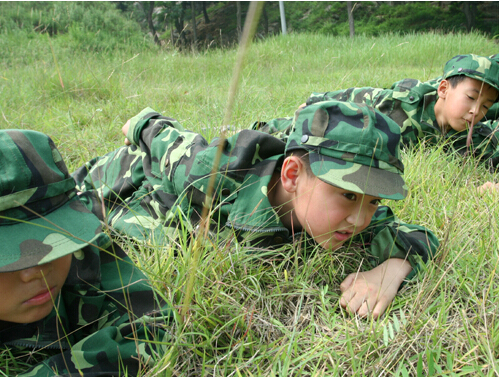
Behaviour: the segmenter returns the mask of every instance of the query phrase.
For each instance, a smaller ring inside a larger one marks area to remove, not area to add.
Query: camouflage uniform
[[[444,134],[436,121],[434,106],[438,98],[437,90],[441,77],[427,82],[423,82],[413,79],[404,79],[393,84],[390,89],[373,88],[369,87],[353,88],[323,93],[313,93],[306,102],[307,105],[321,101],[329,100],[350,101],[358,103],[366,103],[387,115],[401,126],[402,143],[407,146],[416,145],[421,139],[432,145],[443,139],[448,141],[447,145],[461,154],[465,154],[470,148],[474,156],[484,161],[493,169],[497,169],[499,152],[498,141],[499,136],[498,127],[498,107],[494,106],[487,114],[487,117],[495,116],[495,118],[488,118],[475,124],[472,135],[472,143],[468,149],[466,144],[468,131],[458,132],[452,129]],[[448,78],[457,75],[464,75],[488,83],[498,89],[498,59],[489,58],[472,55],[460,55],[451,59],[445,66],[443,78]],[[286,118],[274,122],[274,128],[284,130],[288,126]],[[254,130],[266,125],[265,123],[258,122],[253,125]]]
[[[105,376],[137,375],[141,369],[153,365],[157,352],[163,352],[162,346],[152,344],[148,341],[162,340],[165,334],[166,316],[171,315],[166,305],[157,299],[145,276],[122,250],[102,231],[101,223],[79,200],[74,188],[75,184],[53,142],[45,135],[35,131],[1,130],[0,135],[0,161],[0,225],[3,247],[0,253],[0,273],[12,272],[43,264],[73,253],[70,271],[51,312],[48,316],[33,323],[2,323],[3,329],[0,333],[1,348],[8,348],[16,356],[41,350],[50,356],[20,376],[79,376]]]
[[[268,200],[267,189],[274,172],[280,169],[287,150],[302,149],[325,151],[337,142],[307,134],[309,142],[300,142],[307,130],[298,125],[312,124],[308,119],[314,117],[314,108],[320,114],[330,107],[341,107],[343,112],[351,111],[362,128],[363,116],[357,108],[351,109],[345,104],[333,101],[310,108],[296,123],[300,136],[294,135],[283,140],[258,131],[244,130],[224,140],[223,154],[216,169],[215,192],[212,198],[206,198],[208,184],[220,139],[216,138],[210,144],[199,134],[185,130],[176,120],[163,116],[148,107],[131,120],[127,137],[134,145],[122,147],[79,168],[73,175],[82,194],[81,199],[96,213],[105,208],[102,218],[115,229],[137,239],[151,241],[155,243],[177,239],[180,227],[195,233],[204,201],[212,205],[212,226],[214,241],[227,243],[231,239],[251,249],[275,248],[302,238],[293,234],[283,224]],[[391,257],[407,258],[416,270],[421,261],[426,262],[434,253],[438,245],[436,237],[424,227],[401,223],[387,206],[380,206],[367,229],[353,241],[365,245],[376,265]],[[391,126],[384,129],[390,139],[396,141],[394,153],[398,153],[399,127],[387,118],[379,119],[380,125],[390,122]],[[341,153],[343,160],[337,164],[330,161],[333,173],[343,170],[344,174],[350,173],[347,153]],[[392,188],[384,197],[402,200],[406,192],[403,180],[399,177],[399,189]],[[398,177],[402,171],[402,165],[398,159],[379,163]],[[364,184],[356,181],[354,172],[348,183],[354,192]],[[322,125],[313,127],[314,132],[338,125],[327,120]],[[351,115],[341,124],[344,129],[355,118]],[[337,178],[328,178],[318,170],[319,177],[330,183]],[[317,161],[310,161],[313,172],[319,166]]]

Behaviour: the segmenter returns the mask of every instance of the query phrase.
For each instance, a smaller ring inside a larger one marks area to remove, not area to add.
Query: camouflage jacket
[[[184,130],[178,122],[147,108],[131,120],[130,128],[127,137],[134,145],[122,147],[79,168],[73,175],[82,194],[81,198],[94,213],[101,213],[101,217],[117,230],[137,239],[158,242],[168,239],[177,239],[179,227],[195,233],[204,201],[212,204],[211,222],[214,241],[227,244],[228,240],[237,240],[239,245],[255,249],[275,248],[307,236],[293,235],[282,223],[268,200],[267,188],[274,171],[280,168],[284,157],[285,142],[271,135],[253,130],[244,130],[224,140],[222,159],[215,169],[215,190],[213,196],[207,199],[207,188],[220,138],[216,138],[210,144],[199,134]],[[401,223],[394,215],[388,206],[380,206],[373,218],[371,224],[355,241],[365,246],[375,265],[391,257],[408,258],[415,272],[420,264],[432,257],[439,244],[434,234],[423,227]]]
[[[497,168],[499,152],[498,141],[499,137],[498,124],[498,118],[481,121],[474,126],[471,144],[467,149],[467,131],[458,132],[453,130],[444,133],[436,122],[434,108],[437,98],[437,90],[440,80],[436,79],[424,82],[413,79],[404,79],[393,84],[390,89],[370,88],[372,87],[354,88],[323,93],[313,93],[305,103],[309,105],[316,102],[333,99],[361,103],[367,103],[391,118],[401,127],[402,143],[406,146],[414,145],[424,140],[432,145],[442,140],[446,140],[449,151],[454,150],[464,156],[468,150],[476,157],[486,162],[492,170]],[[487,116],[497,113],[496,106],[488,112]]]
[[[39,351],[48,357],[34,366],[30,370],[19,375],[24,377],[31,376],[123,376],[126,370],[129,376],[135,376],[142,370],[153,365],[157,353],[162,352],[159,346],[149,342],[156,339],[161,341],[165,333],[163,327],[170,312],[164,305],[162,310],[157,310],[159,305],[152,289],[148,284],[147,279],[120,248],[110,240],[106,234],[102,233],[95,239],[98,245],[88,246],[73,254],[71,270],[59,296],[55,300],[55,306],[50,315],[35,323],[17,324],[0,331],[0,343],[3,348],[8,347],[14,355],[26,354],[27,350]]]

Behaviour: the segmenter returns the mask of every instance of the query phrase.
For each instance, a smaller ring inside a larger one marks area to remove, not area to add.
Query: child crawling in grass
[[[153,364],[157,353],[163,351],[153,343],[165,335],[163,327],[169,314],[167,306],[161,308],[147,279],[134,265],[124,252],[102,231],[100,220],[84,206],[76,194],[74,180],[69,174],[60,154],[49,137],[36,131],[16,130],[0,130],[0,231],[2,243],[0,254],[0,347],[15,358],[28,354],[37,363],[19,376],[135,376]],[[4,359],[6,371],[10,376],[21,362],[15,359],[9,366],[9,359]]]
[[[376,318],[383,314],[394,298],[402,282],[415,274],[421,264],[432,258],[439,244],[433,233],[421,226],[406,224],[397,219],[389,207],[380,205],[381,200],[402,200],[407,195],[399,149],[400,127],[388,117],[363,104],[328,101],[307,106],[296,113],[292,131],[285,142],[268,134],[252,130],[244,130],[226,139],[214,139],[210,144],[199,134],[185,130],[176,120],[163,116],[148,107],[126,123],[124,130],[131,145],[122,147],[79,168],[74,174],[81,200],[112,227],[130,237],[155,243],[175,242],[181,233],[196,233],[204,204],[210,205],[212,242],[226,242],[235,238],[242,246],[256,250],[276,248],[299,239],[305,239],[329,252],[343,252],[352,245],[362,245],[369,254],[374,269],[348,275],[340,287],[342,294],[340,304],[352,313]],[[222,155],[215,170],[214,195],[206,197],[218,146],[222,143]]]

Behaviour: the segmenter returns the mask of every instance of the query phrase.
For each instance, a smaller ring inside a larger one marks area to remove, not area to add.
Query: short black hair
[[[457,75],[449,77],[447,79],[449,82],[452,88],[454,88],[460,83],[465,80],[468,76],[464,75]]]

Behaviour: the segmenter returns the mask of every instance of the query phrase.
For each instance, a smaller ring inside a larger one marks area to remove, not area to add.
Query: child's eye
[[[357,198],[356,194],[352,193],[344,193],[343,196],[347,198],[349,200],[354,200],[354,202]]]
[[[371,204],[378,206],[381,204],[381,199],[375,199],[371,201]]]

